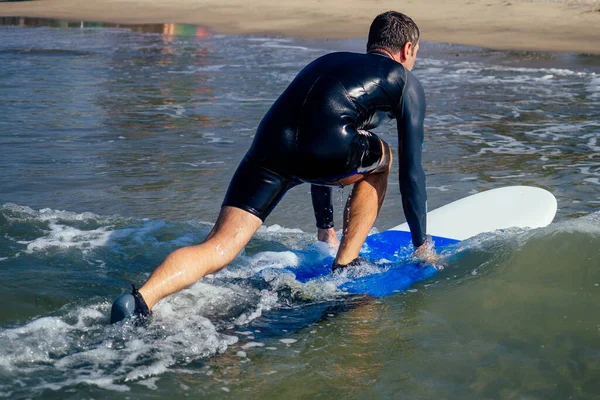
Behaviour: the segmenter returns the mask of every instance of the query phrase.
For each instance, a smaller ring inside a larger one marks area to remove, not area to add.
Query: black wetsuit
[[[368,131],[389,118],[397,119],[399,144],[398,152],[400,187],[405,215],[411,231],[414,246],[418,247],[424,242],[426,229],[426,203],[425,176],[421,161],[423,138],[423,126],[426,103],[423,88],[419,82],[408,70],[385,54],[377,52],[366,54],[344,52],[329,54],[319,58],[304,68],[276,101],[261,121],[251,147],[235,173],[225,198],[223,205],[236,207],[249,211],[263,220],[267,217],[289,188],[304,182],[313,183],[312,194],[318,228],[333,227],[333,210],[331,206],[331,188],[341,179],[355,174],[366,173],[378,167],[383,157],[382,140]]]

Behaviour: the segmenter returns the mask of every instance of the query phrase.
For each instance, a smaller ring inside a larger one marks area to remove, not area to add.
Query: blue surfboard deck
[[[414,264],[411,257],[413,250],[411,244],[411,237],[410,232],[389,230],[380,233],[369,235],[360,254],[377,268],[371,273],[348,281],[339,286],[340,290],[353,294],[365,294],[378,297],[388,296],[407,289],[415,283],[422,281],[434,275],[438,270],[432,266],[425,266]],[[331,268],[334,257],[330,256],[311,261],[310,257],[305,257],[299,266],[285,268],[295,274],[296,280],[304,283],[323,278],[332,273]],[[435,247],[438,252],[442,251],[445,247],[461,242],[457,240],[434,236]]]

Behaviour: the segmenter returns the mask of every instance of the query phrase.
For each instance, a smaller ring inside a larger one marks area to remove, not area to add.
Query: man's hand
[[[332,248],[339,246],[339,240],[334,229],[335,228],[324,229],[320,229],[319,227],[318,232],[318,240],[326,243]]]
[[[425,265],[431,265],[438,270],[442,270],[445,266],[445,260],[441,255],[437,254],[434,248],[434,243],[431,238],[431,236],[427,236],[426,241],[422,245],[417,248],[413,254],[413,258],[415,258],[420,264]]]

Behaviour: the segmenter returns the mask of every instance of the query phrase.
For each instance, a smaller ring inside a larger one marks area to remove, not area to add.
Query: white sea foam
[[[592,99],[600,99],[600,77],[594,77],[588,82],[587,87],[588,91],[590,92],[589,97]]]
[[[531,174],[522,173],[524,174],[503,175],[495,176],[490,176],[490,178],[495,179],[507,179],[522,178],[527,176]]]
[[[486,71],[504,72],[515,73],[519,73],[531,75],[533,74],[545,76],[577,76],[586,77],[593,76],[593,73],[557,68],[538,68],[518,67],[503,65],[496,65],[479,62],[465,61],[452,63],[445,60],[424,59],[419,63],[424,63],[424,65],[447,66],[452,65],[460,73],[469,73],[467,74],[480,73]]]
[[[33,252],[46,250],[51,247],[66,248],[76,247],[84,251],[88,251],[97,247],[103,246],[107,244],[111,235],[114,231],[107,227],[102,227],[97,229],[83,230],[52,222],[48,226],[50,229],[45,236],[29,241],[18,241],[18,243],[27,245],[26,252],[32,253]]]
[[[585,121],[577,124],[556,123],[536,129],[531,130],[526,132],[526,134],[537,137],[541,139],[547,139],[555,141],[569,141],[576,140],[581,136],[580,133],[588,129],[593,129],[600,126],[600,124],[596,121]]]
[[[269,226],[261,226],[258,231],[260,233],[280,233],[278,234],[285,233],[302,233],[304,232],[300,229],[292,228],[286,228],[276,224]]]
[[[295,77],[296,76],[296,72],[282,73],[283,72],[272,71],[274,72],[269,72],[269,76],[273,78],[274,81],[278,81],[282,82],[287,83],[291,82]]]
[[[242,103],[246,102],[255,103],[253,102],[260,103],[266,103],[270,104],[274,102],[276,100],[275,98],[267,97],[248,97],[240,96],[238,92],[237,94],[228,93],[223,97],[229,100],[233,100],[235,102],[242,102]]]
[[[560,221],[560,222],[553,223],[547,227],[535,230],[536,233],[547,235],[550,235],[557,232],[577,232],[598,235],[600,234],[600,211],[598,212],[594,212],[579,218]]]
[[[196,163],[181,163],[181,165],[188,165],[194,167],[199,167],[205,165],[225,164],[225,162],[223,161],[213,161],[201,160],[200,162]],[[181,146],[184,147],[189,147],[187,146]]]
[[[547,164],[543,166],[544,169],[567,170],[578,169],[581,174],[587,175],[591,175],[600,176],[600,163],[579,163],[577,164]]]
[[[271,309],[276,306],[278,298],[277,293],[267,290],[263,290],[259,293],[261,294],[260,300],[255,309],[251,311],[243,313],[234,320],[237,325],[243,325],[248,323],[260,317],[262,313]]]
[[[240,347],[245,350],[250,348],[257,347],[264,347],[265,345],[264,343],[260,342],[249,342]]]
[[[291,50],[296,50],[304,52],[322,52],[322,50],[315,48],[311,48],[303,46],[287,44],[283,44],[283,42],[279,41],[266,41],[260,44],[261,47],[280,49]]]
[[[514,137],[496,134],[492,136],[497,139],[492,142],[487,140],[486,143],[489,147],[481,148],[478,153],[480,156],[490,152],[500,154],[536,154],[539,150],[533,145],[526,144],[518,140]]]
[[[441,192],[446,192],[450,190],[449,187],[451,185],[444,185],[437,187],[431,186],[427,186],[427,189],[431,189],[438,190]]]
[[[212,64],[214,65],[196,66],[191,66],[189,67],[191,71],[196,72],[213,72],[222,70],[224,68],[231,67],[235,67],[234,65],[220,64]]]
[[[287,43],[292,41],[294,39],[288,38],[282,38],[262,37],[245,37],[244,39],[245,41],[254,42],[276,42]]]
[[[234,337],[220,334],[209,320],[195,313],[169,313],[169,307],[158,306],[152,322],[147,328],[130,324],[106,326],[107,304],[94,307],[73,309],[66,317],[45,317],[34,320],[22,327],[0,331],[0,368],[23,377],[34,390],[50,389],[57,390],[82,383],[90,384],[114,391],[128,391],[129,387],[120,382],[144,380],[145,384],[156,382],[152,377],[159,376],[178,362],[206,357],[222,351],[238,340]],[[61,371],[66,375],[56,382],[51,382],[44,379],[37,380],[34,374],[51,368],[54,372]],[[67,323],[74,315],[77,323]]]
[[[517,93],[521,98],[524,93],[543,95],[546,105],[552,99],[559,101],[575,101],[575,93],[565,85],[565,79],[572,80],[578,80],[590,89],[592,99],[597,97],[596,77],[594,73],[556,68],[529,68],[500,65],[491,65],[481,62],[454,62],[439,60],[424,59],[419,62],[416,72],[429,91],[435,91],[439,88],[446,93],[463,87],[467,78],[469,86],[502,86],[503,90]],[[439,73],[444,71],[444,81],[443,90],[439,83]],[[520,117],[519,111],[514,111],[515,117]],[[472,95],[479,92],[471,90]],[[459,86],[454,86],[455,82]]]
[[[596,134],[592,134],[581,137],[584,139],[588,139],[587,145],[592,151],[596,152],[600,152],[600,145],[598,144],[598,140],[600,135]]]
[[[257,254],[249,260],[252,266],[253,272],[257,273],[266,268],[280,268],[297,266],[300,262],[298,255],[290,251],[278,252],[265,251]]]
[[[419,69],[419,73],[431,75],[434,75],[442,73],[444,70],[443,68],[439,67],[430,67],[426,68],[421,68]]]
[[[485,233],[480,234],[461,242],[457,246],[455,251],[458,253],[466,250],[481,249],[485,249],[489,252],[494,252],[499,254],[506,253],[500,248],[511,248],[515,249],[524,246],[531,238],[538,237],[552,237],[555,233],[576,232],[598,235],[600,234],[600,212],[594,212],[583,217],[555,222],[545,227],[533,229],[517,228],[512,228]]]
[[[485,68],[494,71],[513,72],[517,72],[529,74],[544,74],[544,76],[552,75],[565,76],[588,76],[589,74],[585,72],[575,71],[569,69],[547,68],[534,68],[514,67],[508,66],[492,65]]]
[[[450,62],[442,59],[438,59],[428,58],[425,57],[420,59],[418,64],[417,65],[417,71],[418,71],[424,66],[444,67],[450,64]]]
[[[175,118],[179,118],[183,116],[186,110],[184,106],[180,105],[172,104],[168,104],[170,105],[159,105],[156,109],[157,111],[161,111],[165,114],[171,117]]]
[[[38,211],[26,206],[21,206],[16,204],[8,203],[0,206],[0,211],[4,211],[5,217],[10,220],[23,221],[35,220],[44,221],[64,220],[65,221],[90,221],[109,222],[114,221],[115,217],[101,217],[91,212],[77,213],[67,211],[55,210],[49,208],[45,208]]]
[[[152,390],[156,390],[158,389],[157,382],[160,378],[158,377],[154,377],[141,381],[137,382],[138,384],[146,387]]]
[[[156,306],[152,322],[148,327],[137,327],[130,324],[107,326],[108,304],[104,302],[97,305],[73,308],[61,317],[47,317],[36,319],[22,327],[0,331],[0,368],[23,376],[31,390],[51,389],[56,390],[84,383],[116,391],[126,391],[130,388],[122,382],[133,381],[153,382],[151,377],[159,376],[179,363],[206,357],[225,351],[238,337],[220,334],[220,329],[247,324],[279,304],[276,289],[259,289],[222,280],[231,277],[251,276],[264,268],[295,264],[299,261],[293,252],[263,252],[251,257],[239,257],[232,267],[230,276],[226,270],[164,300]],[[132,221],[136,226],[114,229],[113,225],[96,227],[103,218],[90,214],[87,226],[94,226],[89,229],[76,227],[83,215],[47,210],[43,213],[16,206],[4,206],[6,216],[18,219],[30,219],[34,222],[48,222],[48,228],[41,237],[27,242],[30,251],[38,251],[55,246],[70,248],[76,246],[83,249],[92,250],[98,246],[121,247],[143,247],[163,245],[174,247],[193,241],[195,234],[181,233],[165,242],[158,239],[171,225],[161,221]],[[44,374],[51,368],[54,373],[65,373],[56,381],[44,381],[36,379],[36,372]],[[262,231],[265,236],[287,235],[284,227],[267,227]],[[215,325],[206,316],[215,316],[215,309],[220,320]],[[59,216],[71,218],[74,226],[69,226],[69,221],[52,219]],[[198,226],[210,225],[190,221],[196,232]],[[234,265],[250,265],[248,269],[238,268]],[[290,230],[295,234],[302,235],[302,231]],[[231,317],[223,318],[228,312]]]

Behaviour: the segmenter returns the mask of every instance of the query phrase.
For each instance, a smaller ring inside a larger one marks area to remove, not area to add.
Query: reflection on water
[[[0,25],[24,27],[42,27],[65,28],[118,28],[127,29],[139,33],[150,33],[177,36],[210,37],[212,33],[206,28],[201,26],[186,24],[122,24],[101,22],[83,21],[74,21],[55,19],[27,17],[0,17]]]
[[[95,103],[104,110],[105,119],[104,124],[110,133],[121,140],[146,141],[147,145],[123,146],[118,157],[108,153],[104,155],[110,167],[110,175],[117,179],[143,177],[146,173],[148,164],[159,168],[180,164],[189,164],[208,154],[201,149],[192,158],[160,150],[161,145],[182,145],[186,142],[195,143],[199,132],[225,124],[210,115],[205,114],[203,104],[212,104],[215,99],[211,81],[210,66],[216,54],[209,36],[195,46],[190,46],[185,57],[181,56],[171,35],[147,36],[144,41],[137,44],[133,53],[127,44],[120,43],[107,61],[111,77],[103,82],[103,94],[96,97]],[[173,174],[167,179],[151,182],[139,182],[121,186],[122,191],[151,193],[166,190],[171,183],[182,181],[180,176]],[[176,74],[172,73],[186,68],[197,70],[187,74]],[[165,31],[173,33],[175,27],[165,25]],[[124,162],[128,168],[122,168]]]

